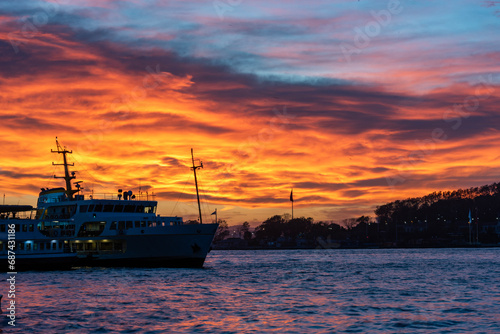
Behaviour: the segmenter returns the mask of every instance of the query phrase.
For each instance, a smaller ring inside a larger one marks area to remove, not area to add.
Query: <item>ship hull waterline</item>
[[[81,251],[77,252],[78,259],[75,266],[130,267],[182,267],[191,268],[202,267],[210,248],[213,237],[212,230],[217,228],[215,224],[204,224],[202,225],[197,225],[197,229],[201,233],[193,234],[189,233],[185,234],[152,235],[154,234],[144,235],[121,236],[101,238],[88,238],[89,240],[83,238],[79,238],[79,243],[85,243],[91,241],[96,243],[104,239],[109,242],[122,242],[124,246],[124,253],[108,253],[104,251]],[[201,231],[211,231],[205,234]]]
[[[79,237],[72,239],[62,238],[58,241],[66,239],[72,251],[63,253],[43,254],[30,254],[26,252],[18,253],[15,267],[17,271],[44,270],[63,270],[82,267],[147,267],[198,268],[202,267],[211,248],[214,232],[217,228],[217,224],[201,224],[199,225],[186,225],[168,228],[160,228],[153,230],[151,234],[127,234],[126,230],[113,236],[91,237]],[[122,249],[118,251],[109,251],[98,249],[102,243],[113,244],[119,244]],[[174,233],[162,233],[169,229]],[[81,246],[82,250],[77,250],[77,245]]]
[[[16,272],[21,271],[28,271],[33,270],[37,271],[62,270],[69,270],[74,266],[78,259],[75,253],[66,253],[64,254],[43,254],[32,256],[24,256],[16,258],[15,267],[14,267]]]

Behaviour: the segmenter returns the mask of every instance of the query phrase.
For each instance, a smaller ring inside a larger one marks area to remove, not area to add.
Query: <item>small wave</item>
[[[468,313],[473,313],[477,312],[476,310],[468,308],[464,308],[454,307],[456,308],[452,308],[441,311],[444,313],[455,313],[459,314]]]

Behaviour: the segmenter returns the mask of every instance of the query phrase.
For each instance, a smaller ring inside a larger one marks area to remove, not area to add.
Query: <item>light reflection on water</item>
[[[266,333],[301,333],[308,332],[331,333],[491,333],[500,332],[500,249],[427,249],[423,250],[288,250],[266,251],[211,251],[203,269],[173,269],[85,268],[68,271],[18,273],[17,280],[17,329],[3,327],[5,333],[160,333],[175,332],[202,333],[238,333],[243,332]],[[2,308],[5,314],[5,299]]]

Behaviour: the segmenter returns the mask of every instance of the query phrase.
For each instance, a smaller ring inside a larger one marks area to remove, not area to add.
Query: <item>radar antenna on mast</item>
[[[68,154],[72,154],[72,151],[68,151],[65,146],[64,148],[59,144],[57,136],[56,138],[56,142],[57,150],[51,150],[52,154],[53,153],[63,154],[63,164],[55,164],[54,162],[51,164],[55,166],[60,165],[64,166],[65,174],[65,176],[61,177],[54,175],[54,178],[60,178],[65,179],[66,183],[66,193],[69,199],[73,201],[73,195],[79,191],[80,190],[72,190],[71,181],[71,180],[76,178],[75,173],[76,172],[72,172],[70,177],[68,166],[74,166],[74,163],[68,164],[66,155]]]

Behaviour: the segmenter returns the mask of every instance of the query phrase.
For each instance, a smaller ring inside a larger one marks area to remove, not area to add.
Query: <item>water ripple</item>
[[[500,284],[498,280],[500,272],[500,249],[427,249],[423,250],[322,250],[250,251],[215,251],[210,253],[204,269],[178,269],[80,268],[72,271],[50,272],[27,272],[18,274],[18,315],[16,328],[7,328],[10,333],[302,333],[491,333],[500,332]]]

